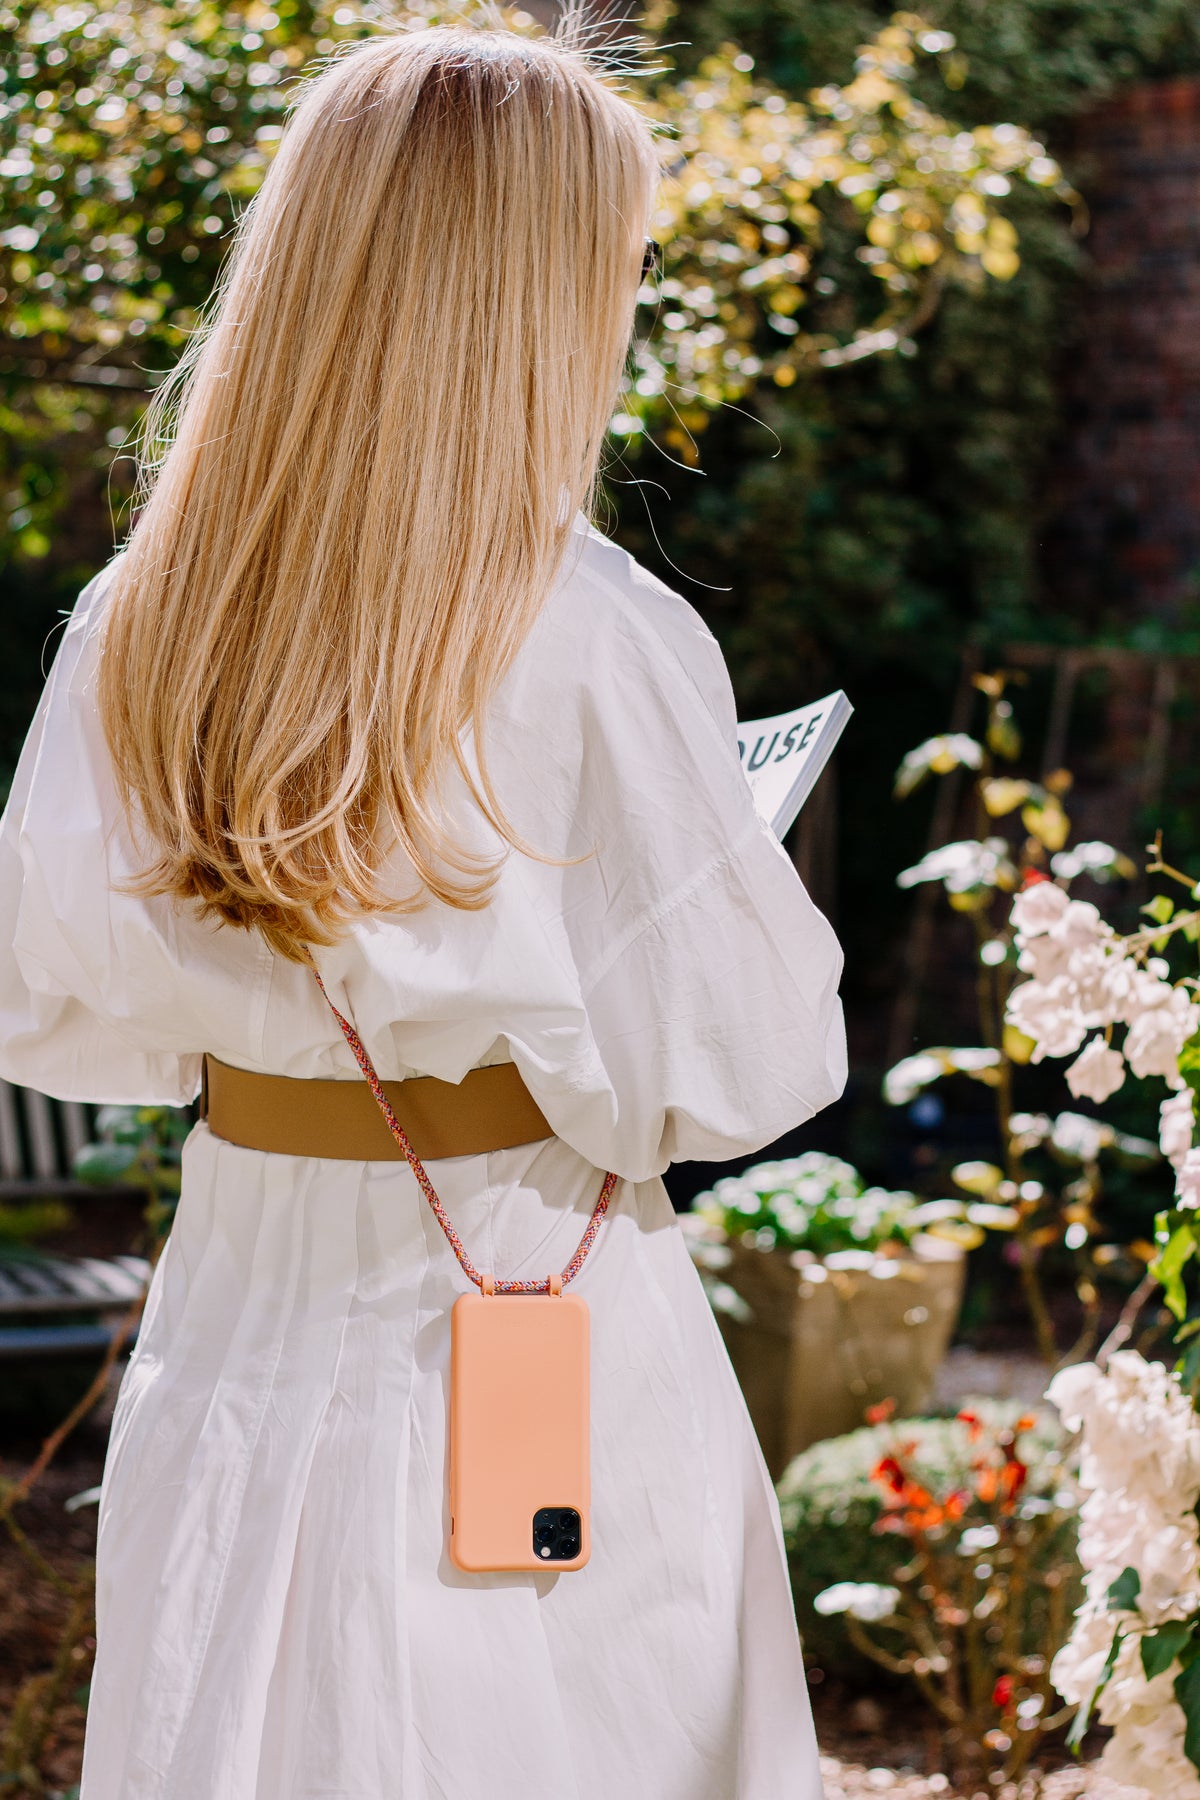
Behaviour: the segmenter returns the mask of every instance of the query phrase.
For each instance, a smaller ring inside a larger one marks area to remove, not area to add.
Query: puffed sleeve
[[[559,898],[569,957],[579,973],[590,1061],[557,1085],[531,1063],[527,1073],[556,1132],[598,1165],[640,1181],[683,1159],[721,1160],[762,1148],[840,1096],[846,1077],[846,1044],[838,985],[844,958],[833,929],[811,899],[788,855],[757,810],[738,755],[735,700],[721,649],[693,607],[607,540],[591,557],[609,606],[590,622],[567,620],[563,650],[587,662],[579,690],[579,743],[562,720],[551,736],[582,769],[572,849],[594,844],[596,855],[563,877]],[[556,784],[548,767],[538,800],[543,812]],[[523,698],[528,717],[539,710],[531,694]]]
[[[64,1099],[182,1105],[199,1088],[200,1056],[181,1045],[173,1011],[165,948],[173,928],[161,903],[112,894],[108,884],[137,868],[120,820],[93,694],[97,643],[96,624],[112,563],[82,590],[67,624],[20,757],[0,826],[0,1078]]]
[[[830,926],[808,897],[787,855],[757,818],[748,821],[725,856],[698,872],[591,980],[584,995],[594,1041],[613,1092],[621,1096],[620,1142],[630,1167],[650,1175],[684,1159],[722,1160],[758,1150],[809,1118],[840,1095],[847,1077],[846,1048],[838,985],[843,958]]]

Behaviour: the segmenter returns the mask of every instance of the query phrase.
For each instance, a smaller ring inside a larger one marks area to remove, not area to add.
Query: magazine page
[[[787,832],[823,770],[853,710],[844,692],[839,691],[789,712],[758,720],[739,722],[738,735],[740,759],[760,811],[780,839]]]

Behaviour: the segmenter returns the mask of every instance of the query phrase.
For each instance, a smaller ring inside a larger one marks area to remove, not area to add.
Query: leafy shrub
[[[825,1152],[811,1151],[787,1160],[757,1164],[737,1175],[719,1179],[713,1189],[696,1195],[691,1209],[732,1237],[753,1237],[761,1248],[805,1249],[820,1257],[846,1251],[873,1251],[885,1245],[908,1246],[924,1224],[924,1210],[911,1192],[868,1187],[854,1166]]]
[[[926,1418],[870,1426],[812,1446],[792,1461],[777,1486],[798,1622],[808,1658],[833,1673],[877,1682],[882,1672],[850,1644],[842,1615],[821,1616],[812,1604],[820,1592],[840,1582],[890,1584],[897,1564],[907,1559],[907,1546],[876,1529],[885,1512],[882,1490],[870,1473],[888,1453],[898,1429],[913,1448],[907,1464],[933,1493],[970,1485],[974,1450],[968,1430],[955,1418]],[[1029,1469],[1025,1493],[1035,1500],[1052,1497],[1060,1488],[1066,1435],[1052,1412],[1037,1411],[1034,1427],[1021,1439]],[[1018,1402],[980,1398],[964,1403],[988,1427],[1012,1426],[1026,1409]],[[1052,1548],[1072,1570],[1072,1586],[1077,1585],[1074,1524],[1069,1522]],[[1038,1640],[1041,1621],[1035,1614],[1026,1625],[1031,1642]]]
[[[97,1141],[86,1145],[74,1158],[73,1172],[78,1179],[100,1188],[124,1185],[141,1188],[148,1198],[143,1217],[155,1244],[168,1232],[181,1189],[182,1146],[193,1125],[189,1109],[150,1105],[111,1105],[100,1108],[96,1119]]]
[[[868,1186],[856,1168],[839,1158],[821,1151],[809,1151],[793,1158],[756,1164],[737,1175],[724,1177],[693,1199],[691,1211],[726,1237],[752,1239],[760,1249],[800,1251],[845,1267],[867,1266],[877,1253],[899,1255],[922,1234],[945,1237],[970,1250],[982,1242],[985,1227],[1011,1228],[1016,1216],[1009,1207],[950,1198],[922,1201],[910,1191]]]

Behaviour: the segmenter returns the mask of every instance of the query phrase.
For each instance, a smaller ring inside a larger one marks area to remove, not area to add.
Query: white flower
[[[897,1588],[874,1583],[839,1582],[817,1594],[813,1601],[814,1610],[823,1615],[847,1613],[865,1622],[876,1622],[890,1617],[895,1613],[900,1594]]]
[[[903,871],[897,878],[897,885],[906,888],[925,881],[941,880],[949,893],[964,892],[982,886],[997,886],[1002,878],[1011,880],[1013,873],[1006,840],[998,836],[983,840],[970,840],[951,843],[930,852],[917,864]]]
[[[1170,984],[1148,970],[1135,965],[1131,984],[1123,1017],[1125,1022],[1131,1023],[1144,1012],[1165,1004],[1173,991]]]
[[[1184,1156],[1178,1168],[1176,1179],[1176,1204],[1180,1209],[1193,1210],[1200,1208],[1200,1149],[1189,1149]]]
[[[1185,1717],[1172,1691],[1175,1670],[1171,1670],[1156,1678],[1154,1683],[1141,1682],[1141,1704],[1130,1708],[1102,1752],[1096,1768],[1120,1787],[1153,1796],[1170,1796],[1172,1800],[1200,1800],[1200,1774],[1184,1753]]]
[[[1016,941],[1020,953],[1017,966],[1032,971],[1038,980],[1049,980],[1066,971],[1072,952],[1085,951],[1102,953],[1108,941],[1116,936],[1092,903],[1068,900],[1063,894],[1063,904],[1051,921],[1033,931],[1017,930]]]
[[[893,1066],[884,1077],[883,1092],[886,1102],[891,1105],[906,1105],[928,1084],[945,1072],[940,1059],[926,1053],[916,1053]]]
[[[1112,1142],[1112,1128],[1088,1116],[1065,1111],[1054,1120],[1050,1136],[1051,1143],[1060,1153],[1085,1163],[1096,1161],[1100,1152]]]
[[[1051,857],[1050,866],[1054,874],[1064,879],[1072,879],[1086,871],[1102,881],[1113,875],[1133,871],[1128,859],[1112,846],[1102,841],[1093,840],[1076,844],[1071,850],[1059,852]]]
[[[1086,1602],[1077,1615],[1070,1637],[1053,1658],[1050,1670],[1051,1679],[1056,1689],[1069,1704],[1079,1704],[1093,1692],[1102,1673],[1119,1622],[1111,1612],[1087,1607]]]
[[[1195,1118],[1193,1096],[1190,1089],[1186,1088],[1166,1098],[1160,1105],[1159,1145],[1162,1155],[1178,1169],[1192,1145]]]
[[[1039,983],[1048,984],[1059,977],[1067,975],[1072,953],[1070,946],[1052,932],[1046,932],[1026,941],[1023,934],[1016,940],[1021,947],[1017,959],[1018,968]]]
[[[1053,927],[1055,934],[1075,948],[1094,943],[1114,936],[1112,928],[1104,921],[1095,905],[1089,902],[1071,900],[1060,919]]]
[[[1087,1098],[1100,1105],[1123,1085],[1125,1077],[1125,1063],[1120,1053],[1110,1048],[1102,1037],[1098,1036],[1091,1040],[1078,1058],[1066,1071],[1065,1078],[1072,1095],[1077,1099]]]
[[[1057,1373],[1046,1392],[1069,1428],[1084,1428],[1079,1482],[1086,1495],[1079,1514],[1079,1554],[1085,1573],[1085,1598],[1075,1616],[1070,1637],[1051,1662],[1051,1680],[1069,1703],[1085,1702],[1102,1680],[1117,1629],[1122,1631],[1109,1678],[1097,1697],[1097,1719],[1112,1730],[1099,1765],[1107,1776],[1175,1800],[1200,1800],[1200,1776],[1183,1753],[1184,1718],[1173,1692],[1176,1664],[1147,1681],[1140,1657],[1145,1629],[1189,1617],[1200,1604],[1200,1543],[1195,1512],[1200,1489],[1200,1422],[1176,1375],[1128,1350],[1112,1355],[1104,1371],[1093,1365],[1073,1365]],[[1127,1567],[1136,1570],[1139,1580],[1135,1611],[1109,1605],[1108,1592],[1114,1579]]]
[[[1071,1365],[1054,1376],[1046,1396],[1059,1410],[1068,1429],[1084,1429],[1080,1481],[1089,1494],[1081,1510],[1081,1558],[1088,1569],[1116,1563],[1112,1576],[1135,1559],[1128,1551],[1166,1526],[1182,1525],[1196,1542],[1195,1502],[1200,1492],[1200,1421],[1176,1375],[1157,1362],[1148,1363],[1135,1351],[1120,1351],[1111,1356],[1103,1373],[1093,1364]],[[1182,1562],[1173,1566],[1182,1586],[1194,1584],[1200,1560],[1194,1558],[1191,1576]]]
[[[1078,1005],[1088,1026],[1105,1026],[1120,1021],[1128,1005],[1130,991],[1137,972],[1136,966],[1121,954],[1114,954],[1105,946],[1093,943],[1072,949],[1064,969],[1076,986]]]
[[[1048,931],[1063,915],[1069,903],[1067,893],[1051,881],[1038,881],[1023,889],[1014,897],[1010,917],[1013,927],[1025,937],[1032,937]]]
[[[1160,1076],[1174,1089],[1184,1086],[1178,1067],[1178,1057],[1183,1045],[1194,1033],[1200,1020],[1200,1006],[1189,1000],[1187,992],[1148,977],[1137,985],[1144,1008],[1132,1019],[1123,1048],[1131,1069],[1137,1077]]]
[[[1036,1063],[1048,1055],[1058,1057],[1072,1054],[1079,1048],[1085,1035],[1086,1027],[1078,1007],[1074,985],[1065,975],[1046,983],[1031,980],[1014,988],[1008,1001],[1007,1016],[1013,1025],[1036,1044],[1031,1060]]]
[[[1141,1581],[1138,1604],[1140,1613],[1151,1623],[1160,1623],[1165,1619],[1189,1616],[1200,1599],[1200,1570],[1198,1566],[1198,1536],[1194,1519],[1186,1517],[1164,1522],[1147,1532],[1143,1523],[1140,1544],[1130,1545],[1136,1555]]]
[[[1102,993],[1096,996],[1098,1009],[1096,1023],[1101,1024],[1128,1022],[1135,985],[1139,975],[1138,967],[1132,960],[1119,953],[1108,953],[1101,977]]]
[[[1067,1365],[1056,1373],[1045,1390],[1045,1398],[1057,1408],[1067,1430],[1074,1431],[1079,1429],[1092,1402],[1095,1391],[1105,1378],[1103,1372],[1094,1362]]]
[[[984,1550],[992,1548],[999,1542],[999,1532],[993,1524],[965,1529],[961,1533],[959,1539],[959,1553],[966,1555],[975,1555]]]

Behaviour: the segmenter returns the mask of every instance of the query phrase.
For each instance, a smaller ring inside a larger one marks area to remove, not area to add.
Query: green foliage
[[[678,66],[644,88],[694,163],[712,158],[707,196],[682,183],[667,187],[663,284],[648,286],[635,373],[607,482],[620,541],[695,600],[722,641],[743,707],[766,712],[836,684],[852,691],[858,715],[838,760],[847,791],[880,794],[905,745],[939,728],[964,639],[994,646],[1021,634],[1074,639],[1084,627],[1038,591],[1037,554],[1060,415],[1055,372],[1072,345],[1087,249],[1029,138],[1127,78],[1200,68],[1200,26],[1187,0],[1005,0],[932,0],[919,21],[858,0],[655,0],[646,24]],[[329,0],[88,4],[52,10],[21,0],[0,11],[12,48],[3,65],[5,231],[0,232],[0,504],[11,520],[0,699],[0,772],[12,762],[39,687],[54,620],[110,549],[130,493],[127,445],[148,385],[172,363],[214,284],[236,215],[263,176],[297,77],[316,55],[394,15],[374,0],[352,12]],[[889,945],[876,902],[879,866],[912,861],[924,820],[894,817],[842,844],[840,930],[847,947],[848,993],[886,994]],[[468,15],[468,0],[415,0],[403,10],[430,19]],[[788,161],[766,157],[775,123],[785,125]]]
[[[1172,1665],[1180,1656],[1190,1642],[1195,1628],[1195,1620],[1188,1619],[1167,1622],[1141,1639],[1140,1653],[1144,1671],[1148,1680],[1152,1680]]]
[[[878,1681],[880,1672],[849,1643],[842,1615],[823,1616],[812,1607],[816,1595],[839,1581],[890,1583],[909,1546],[876,1528],[885,1514],[880,1489],[870,1475],[899,1432],[914,1448],[907,1462],[932,1493],[970,1486],[974,1451],[968,1433],[957,1420],[929,1418],[872,1426],[814,1445],[791,1462],[777,1486],[799,1626],[808,1658],[831,1672]],[[1036,1501],[1049,1500],[1061,1484],[1064,1434],[1053,1413],[1038,1413],[1035,1427],[1021,1439],[1030,1465],[1026,1493]],[[977,1399],[965,1404],[989,1427],[1013,1425],[1023,1410],[1017,1403]],[[1066,1521],[1053,1547],[1076,1585],[1074,1524]],[[1042,1621],[1034,1617],[1028,1626],[1031,1649]]]
[[[919,63],[950,43],[901,13],[863,49],[851,79],[798,102],[751,74],[752,62],[731,42],[703,60],[694,79],[675,78],[666,59],[640,77],[640,101],[673,135],[679,153],[663,184],[655,230],[664,243],[664,277],[646,288],[654,307],[638,349],[638,376],[619,421],[631,433],[653,425],[688,455],[706,408],[746,394],[761,378],[789,387],[802,366],[830,366],[896,346],[946,282],[1009,278],[1019,265],[1016,228],[997,208],[1015,183],[1067,193],[1041,145],[1016,127],[960,129],[911,92]],[[187,0],[136,6],[127,0],[112,9],[86,5],[51,13],[25,3],[4,14],[21,52],[8,66],[1,108],[11,142],[0,169],[11,223],[0,237],[0,374],[22,381],[140,395],[153,383],[152,364],[175,355],[211,291],[230,225],[259,186],[279,135],[296,74],[343,36],[362,36],[380,16],[300,3],[220,9]],[[10,471],[10,516],[20,554],[44,556],[63,487],[44,466],[67,417],[80,428],[74,394],[12,408],[16,440],[44,450]],[[855,244],[864,305],[821,269],[828,207],[840,233]],[[401,15],[407,24],[475,20],[470,0],[414,0]],[[105,441],[120,446],[129,413],[117,406]],[[537,30],[529,16],[511,7],[502,14],[511,30]]]
[[[11,1255],[15,1247],[29,1244],[46,1236],[65,1230],[72,1224],[74,1216],[70,1208],[61,1200],[36,1198],[28,1201],[0,1203],[0,1257]]]
[[[1086,106],[1122,82],[1161,75],[1195,72],[1200,65],[1200,18],[1190,0],[1145,0],[1133,7],[1124,0],[1004,0],[1002,5],[981,6],[974,0],[933,0],[921,10],[933,27],[950,32],[956,41],[949,73],[960,115],[971,120],[1001,116],[1023,120],[1041,129]],[[696,46],[733,36],[763,62],[782,85],[800,89],[832,79],[886,15],[887,6],[863,0],[704,0],[698,5],[685,4],[676,22]]]
[[[914,564],[914,543],[933,546],[941,528],[934,509],[913,506],[905,460],[880,434],[885,415],[906,410],[913,345],[905,333],[947,293],[971,308],[1015,270],[1024,209],[1036,231],[1057,172],[1025,133],[962,128],[945,106],[944,51],[906,14],[856,63],[848,53],[819,96],[783,92],[722,33],[694,74],[644,77],[644,102],[668,124],[699,183],[684,176],[664,188],[664,283],[650,286],[625,423],[635,439],[649,426],[683,469],[714,402],[752,400],[753,412],[720,414],[725,430],[703,452],[711,489],[740,538],[710,546],[717,569],[731,556],[737,569],[735,616],[716,619],[748,700],[772,687],[789,701],[818,677],[809,649],[835,621],[853,668],[868,637],[880,653],[937,624],[939,580]],[[26,0],[0,11],[14,53],[5,59],[0,105],[6,147],[0,170],[7,226],[0,234],[0,392],[6,450],[0,494],[10,522],[6,643],[14,690],[0,697],[0,763],[11,763],[41,679],[41,643],[88,573],[106,557],[129,497],[133,468],[126,449],[147,388],[172,364],[213,288],[237,213],[262,179],[299,72],[338,43],[399,16],[383,4],[345,10],[326,0],[218,7],[195,0],[46,9]],[[411,0],[403,16],[431,21],[471,17],[470,0]],[[1002,480],[1016,443],[972,455]],[[884,352],[877,377],[864,372],[877,355],[834,367],[846,347]],[[1000,530],[980,567],[1002,567],[1013,533]],[[677,40],[669,9],[659,7],[649,35]],[[730,453],[745,470],[745,485],[722,496]],[[514,29],[537,31],[527,14],[507,9]],[[734,419],[752,435],[745,447],[729,440]],[[779,464],[771,463],[774,430],[787,445]]]
[[[1183,1276],[1187,1265],[1197,1252],[1197,1242],[1192,1221],[1173,1212],[1159,1215],[1156,1225],[1156,1240],[1160,1252],[1148,1269],[1163,1286],[1165,1303],[1176,1320],[1184,1321],[1187,1311],[1187,1299]]]
[[[1098,628],[1117,643],[1145,631],[1116,611],[1080,620],[1041,586],[1037,555],[1051,518],[1055,456],[1068,426],[1059,397],[1059,371],[1068,364],[1086,313],[1088,245],[1079,220],[1017,184],[1002,206],[1019,233],[1021,265],[1011,281],[948,289],[937,312],[904,350],[801,380],[784,395],[764,392],[709,425],[702,442],[703,481],[652,456],[614,471],[612,490],[623,542],[696,601],[723,644],[747,711],[773,711],[839,684],[853,696],[857,717],[838,754],[839,792],[870,806],[908,745],[943,728],[964,642],[976,642],[985,660],[1016,638],[1080,641]],[[1189,0],[1002,0],[929,0],[921,16],[955,37],[954,50],[918,62],[913,91],[928,104],[966,123],[1006,120],[1035,130],[1088,194],[1063,142],[1063,122],[1126,81],[1200,71],[1200,15]],[[684,70],[727,39],[756,59],[756,72],[791,96],[848,76],[858,48],[881,26],[889,8],[850,0],[683,0],[665,34],[691,43],[676,53]],[[906,910],[880,919],[879,870],[917,860],[929,817],[925,807],[906,818],[847,820],[838,842],[837,924],[847,952],[846,1001],[866,1016],[889,1001]],[[854,237],[833,209],[826,214],[821,274],[829,303],[859,309],[868,273],[856,259]]]
[[[1183,1747],[1185,1754],[1195,1767],[1200,1768],[1200,1661],[1193,1657],[1181,1670],[1173,1682],[1174,1696],[1184,1713],[1186,1724]]]
[[[946,1199],[921,1202],[913,1192],[868,1186],[854,1166],[822,1151],[809,1151],[784,1161],[761,1163],[717,1181],[713,1189],[695,1195],[691,1208],[723,1237],[749,1238],[760,1248],[799,1252],[851,1266],[860,1257],[869,1264],[876,1252],[897,1253],[923,1234],[945,1237],[970,1249],[983,1241],[985,1225],[1007,1228],[1011,1221],[1010,1209]]]
[[[140,1187],[146,1193],[145,1219],[154,1240],[167,1235],[181,1189],[182,1146],[192,1127],[189,1111],[162,1106],[111,1106],[102,1107],[97,1116],[98,1140],[84,1147],[74,1158],[73,1171],[79,1179],[99,1187],[126,1185]]]
[[[893,350],[912,351],[909,334],[931,315],[949,283],[977,290],[989,276],[1007,282],[1019,268],[1018,231],[999,206],[1015,187],[1075,198],[1042,144],[1016,125],[962,129],[916,96],[918,68],[950,45],[948,34],[929,32],[918,15],[899,12],[861,47],[850,79],[793,100],[753,72],[753,60],[731,42],[701,60],[696,77],[655,79],[649,109],[670,129],[677,154],[660,192],[654,230],[663,241],[665,277],[647,284],[656,312],[636,354],[637,378],[616,423],[627,434],[649,428],[691,464],[700,457],[692,433],[707,426],[707,410],[773,383],[786,389],[805,371],[833,370]],[[852,246],[854,281],[846,281],[844,246],[829,248],[837,237]]]
[[[72,491],[85,471],[99,476],[128,436],[141,397],[173,360],[212,288],[237,206],[254,192],[281,127],[289,77],[319,47],[348,34],[332,21],[333,8],[292,0],[227,8],[191,1],[47,9],[24,0],[0,13],[0,26],[17,50],[3,61],[4,158],[0,165],[6,227],[0,237],[0,369],[8,449],[4,478],[13,550],[19,559],[45,557]],[[128,494],[130,468],[119,464],[116,500]]]
[[[1137,1569],[1131,1566],[1126,1566],[1111,1583],[1108,1589],[1108,1605],[1110,1610],[1136,1611],[1140,1589],[1140,1575]]]
[[[1097,1686],[1085,1699],[1078,1709],[1066,1739],[1067,1746],[1074,1750],[1079,1750],[1090,1724],[1093,1707],[1100,1691],[1112,1675],[1125,1633],[1119,1627],[1115,1632],[1103,1666]]]

